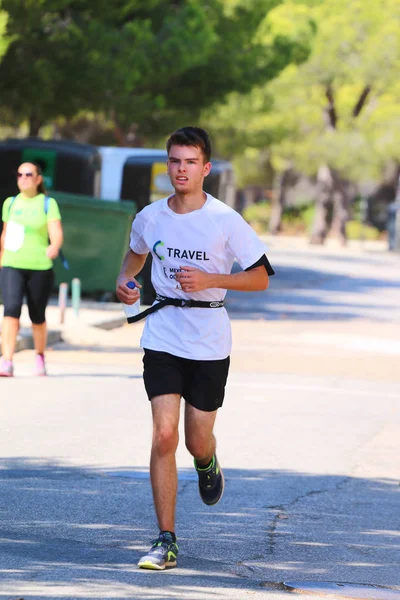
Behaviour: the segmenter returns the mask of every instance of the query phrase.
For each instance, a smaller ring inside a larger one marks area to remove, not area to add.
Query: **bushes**
[[[381,232],[377,228],[370,225],[364,224],[358,221],[351,220],[346,223],[346,231],[348,239],[359,240],[364,240],[373,241],[382,238]]]
[[[281,233],[288,235],[304,235],[309,233],[314,217],[315,208],[313,204],[308,203],[284,208],[281,226]],[[271,204],[268,202],[260,202],[262,203],[253,204],[247,207],[243,212],[243,216],[248,223],[259,233],[264,233],[268,231],[271,214]]]
[[[307,203],[305,204],[297,205],[285,208],[283,214],[281,232],[290,235],[303,235],[309,233],[314,219],[315,209],[314,204]]]
[[[285,235],[307,235],[310,233],[315,213],[315,203],[306,203],[284,208],[280,232]],[[247,207],[243,212],[243,216],[248,223],[260,234],[268,232],[271,213],[271,204],[268,202],[261,202]],[[346,229],[348,240],[379,240],[382,236],[378,229],[370,225],[366,225],[357,220],[351,220],[347,222]]]
[[[257,233],[264,233],[268,231],[271,212],[271,203],[263,201],[265,202],[255,203],[250,205],[244,209],[243,214],[244,219],[254,228]]]

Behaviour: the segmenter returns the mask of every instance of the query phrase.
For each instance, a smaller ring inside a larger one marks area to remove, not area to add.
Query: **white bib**
[[[23,245],[25,233],[25,229],[23,225],[16,223],[10,220],[7,224],[4,248],[9,251],[15,252],[21,249]]]

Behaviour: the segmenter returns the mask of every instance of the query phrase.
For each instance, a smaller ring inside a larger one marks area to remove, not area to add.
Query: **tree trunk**
[[[322,244],[325,240],[330,228],[332,220],[332,212],[334,214],[332,229],[338,236],[343,246],[347,243],[346,224],[350,217],[351,191],[348,184],[341,179],[340,175],[328,166],[324,165],[319,168],[317,179],[319,186],[319,192],[316,203],[316,209],[310,242],[314,244]],[[331,84],[328,84],[325,91],[325,95],[328,102],[324,110],[326,117],[326,124],[329,129],[336,131],[338,122],[334,90]],[[365,106],[372,89],[370,85],[366,85],[354,105],[352,113],[353,119],[357,118]]]
[[[274,193],[271,200],[271,212],[269,224],[269,231],[273,236],[279,233],[281,229],[281,225],[283,212],[283,206],[281,200],[281,194],[279,190],[279,193]]]
[[[29,119],[29,137],[38,137],[42,122],[39,118],[34,115],[31,115]]]
[[[113,127],[112,129],[114,138],[116,142],[119,147],[132,147],[139,148],[144,147],[145,141],[144,137],[138,134],[139,125],[136,123],[131,123],[127,130],[124,130],[120,123],[115,109],[111,109],[110,116],[113,122]]]
[[[347,239],[346,224],[350,217],[350,198],[342,182],[339,179],[336,183],[333,197],[334,205],[334,216],[332,226],[332,232],[336,234],[343,246],[347,244]]]
[[[338,237],[342,245],[347,244],[346,224],[350,217],[350,212],[351,196],[345,182],[341,179],[340,175],[328,166],[325,165],[319,168],[317,179],[319,186],[319,193],[317,198],[315,215],[310,242],[313,244],[323,244],[330,230]]]
[[[273,236],[280,232],[281,228],[283,212],[286,202],[287,191],[292,181],[293,172],[291,168],[285,170],[282,175],[279,182],[279,188],[277,192],[273,194],[271,202],[271,213],[269,225],[269,231]]]
[[[333,197],[333,178],[331,170],[328,166],[324,165],[319,168],[317,176],[317,183],[319,190],[316,201],[314,222],[312,228],[310,243],[313,244],[323,244],[329,231],[332,217]]]

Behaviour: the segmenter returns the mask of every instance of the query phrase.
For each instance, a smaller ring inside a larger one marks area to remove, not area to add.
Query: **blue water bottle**
[[[135,303],[131,305],[123,304],[125,314],[127,318],[136,316],[140,311],[140,297]],[[135,289],[136,285],[133,281],[129,281],[126,286],[130,289]]]

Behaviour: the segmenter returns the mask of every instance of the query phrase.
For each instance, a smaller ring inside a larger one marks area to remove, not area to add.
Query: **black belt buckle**
[[[193,307],[194,303],[194,301],[190,299],[189,300],[181,299],[180,302],[181,302],[180,306],[183,307]]]

